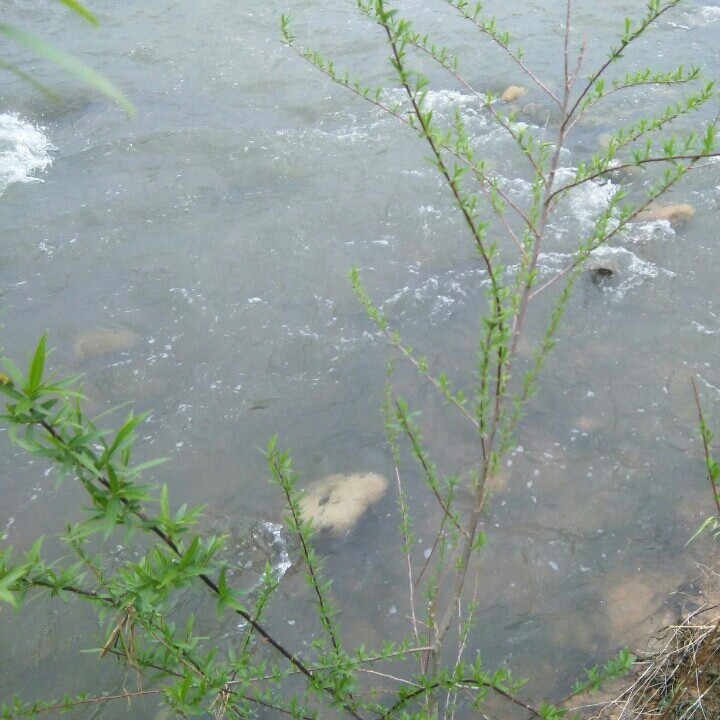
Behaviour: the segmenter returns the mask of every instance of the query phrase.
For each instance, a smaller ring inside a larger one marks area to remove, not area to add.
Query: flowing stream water
[[[408,341],[461,386],[470,384],[484,287],[479,260],[420,142],[391,119],[331,83],[280,42],[279,13],[290,12],[300,44],[316,48],[395,96],[383,36],[348,4],[276,0],[264,3],[183,0],[167,3],[110,0],[97,6],[101,27],[95,31],[61,8],[32,0],[5,8],[3,20],[23,25],[86,61],[121,87],[138,109],[134,120],[89,90],[4,43],[2,56],[21,63],[64,98],[56,105],[6,73],[0,108],[0,278],[3,351],[21,362],[45,329],[59,373],[83,372],[89,411],[96,413],[126,401],[151,414],[141,431],[138,458],[171,457],[151,475],[169,484],[174,503],[207,503],[240,533],[264,533],[281,563],[289,559],[279,538],[283,500],[269,482],[260,449],[274,433],[291,452],[304,483],[334,473],[368,471],[394,477],[380,410],[388,347],[361,309],[344,275],[355,264],[369,293]],[[684,224],[637,223],[600,256],[614,275],[583,274],[575,287],[553,361],[540,377],[541,391],[528,405],[485,521],[490,541],[482,556],[479,623],[470,640],[491,666],[506,663],[520,674],[535,673],[530,692],[565,691],[578,670],[637,640],[671,607],[663,601],[712,558],[710,543],[684,545],[711,509],[689,376],[695,374],[710,412],[719,405],[720,251],[715,215],[720,206],[720,171],[717,165],[688,176],[669,199],[693,205],[696,214]],[[96,643],[97,623],[83,606],[41,600],[14,616],[6,607],[0,614],[0,699],[16,692],[27,698],[135,684],[111,664],[77,652]],[[399,551],[395,496],[391,491],[348,536],[320,540],[350,642],[378,643],[407,632],[404,562]],[[12,446],[0,435],[0,538],[21,553],[40,533],[51,536],[80,511],[81,493]],[[709,76],[717,75],[720,3],[690,0],[663,18],[625,59],[628,69],[700,64]],[[460,56],[466,76],[478,89],[499,94],[508,84],[529,85],[516,67],[443,5],[409,0],[402,7]],[[489,122],[479,103],[448,78],[433,72],[428,102],[443,121],[458,107],[475,141],[514,198],[527,198],[527,168],[509,140]],[[486,3],[523,46],[528,64],[555,89],[562,69],[562,2]],[[414,385],[412,397],[438,465],[468,477],[479,451],[473,434],[400,364],[399,383]],[[660,86],[617,95],[573,134],[562,162],[567,167],[597,151],[601,135],[676,100],[676,90]],[[550,228],[541,274],[560,268],[614,188],[598,182],[567,198]],[[639,14],[645,3],[631,0],[575,3],[574,46],[587,37],[586,69],[602,61],[626,14]],[[299,598],[300,576],[289,571],[273,617],[289,646],[301,646],[310,606]],[[416,518],[419,558],[432,542],[431,498],[410,461],[402,474]],[[554,121],[540,94],[532,90],[518,104],[519,117],[539,132]],[[86,717],[127,717],[126,705],[87,710]],[[529,337],[537,337],[550,297],[529,317]],[[136,717],[154,717],[151,703],[129,711]],[[643,175],[630,179],[631,196],[649,182]]]

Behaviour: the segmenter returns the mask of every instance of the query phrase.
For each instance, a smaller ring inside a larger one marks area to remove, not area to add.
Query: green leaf
[[[140,423],[147,417],[148,413],[144,413],[140,415],[134,415],[132,410],[123,424],[119,429],[113,442],[107,452],[108,457],[113,455],[118,450],[124,448],[127,444],[132,442],[132,434],[136,426]]]
[[[74,12],[85,19],[88,22],[96,28],[99,24],[97,18],[92,12],[79,2],[76,0],[57,0],[69,8]]]
[[[27,566],[23,565],[19,565],[6,572],[0,579],[0,600],[8,603],[15,607],[17,604],[17,600],[9,589],[12,584],[25,574],[27,570]]]
[[[136,112],[135,108],[126,96],[113,84],[104,77],[74,57],[39,38],[7,23],[0,23],[0,34],[24,46],[36,55],[52,62],[87,85],[93,88],[110,99],[123,108],[129,116],[134,116]]]
[[[26,558],[34,562],[35,562],[39,559],[40,555],[41,548],[44,541],[45,536],[41,536],[36,539],[31,548],[26,554]]]
[[[17,367],[12,360],[8,358],[4,358],[3,361],[4,366],[13,384],[18,388],[23,386],[26,382],[25,377],[21,371]],[[7,383],[3,385],[7,388]]]
[[[70,454],[75,461],[96,476],[101,475],[94,461],[89,457],[82,452],[72,451],[71,449]]]
[[[117,516],[120,509],[120,502],[118,498],[112,497],[109,501],[105,510],[104,526],[103,531],[103,539],[107,539],[111,535],[114,528],[117,523]]]
[[[161,490],[160,501],[161,510],[161,514],[164,519],[170,518],[169,505],[167,484],[163,483]]]
[[[169,462],[169,458],[158,458],[146,461],[130,468],[129,471],[133,476],[141,473],[146,470],[164,463]]]
[[[60,102],[60,96],[37,80],[30,74],[10,63],[0,60],[0,68],[12,73],[35,88],[53,102]]]

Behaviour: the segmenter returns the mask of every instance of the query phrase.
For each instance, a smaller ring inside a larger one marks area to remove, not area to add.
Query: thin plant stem
[[[408,577],[408,597],[410,609],[413,634],[418,645],[420,644],[417,618],[415,608],[413,575],[412,560],[410,543],[410,539],[406,531],[403,529],[403,541],[406,548],[405,554]],[[398,496],[402,515],[406,517],[407,511],[404,501],[403,489],[399,469],[396,464],[394,468],[398,492]]]
[[[518,55],[510,50],[509,46],[500,41],[496,35],[487,31],[472,15],[466,13],[455,4],[454,0],[446,0],[449,4],[461,12],[462,16],[482,32],[492,39],[499,47],[503,49],[531,80],[535,84],[552,99],[553,102],[559,106],[561,105],[560,99],[549,88],[522,60]]]
[[[314,675],[296,655],[288,650],[269,632],[248,613],[242,609],[236,607],[233,611],[240,616],[266,641],[299,670],[304,675],[309,679],[314,680]],[[149,530],[158,537],[177,555],[181,558],[182,554],[176,543],[141,510],[136,510],[132,513],[144,523]],[[38,422],[55,441],[64,445],[65,441],[47,421],[43,419]],[[220,589],[214,580],[204,573],[198,575],[201,582],[216,594],[220,595]],[[357,720],[363,720],[354,708],[343,704],[343,709]],[[107,489],[110,489],[110,483],[101,474],[97,474],[95,479]],[[332,689],[325,686],[324,691],[334,696]],[[122,503],[127,506],[128,502],[126,498],[121,498]]]
[[[673,0],[663,7],[656,13],[652,12],[648,15],[648,19],[640,30],[633,33],[627,37],[622,39],[620,45],[615,53],[611,54],[598,70],[591,75],[587,83],[570,109],[566,114],[568,118],[572,118],[582,101],[597,81],[605,72],[612,63],[616,57],[620,57],[628,46],[635,40],[639,38],[649,25],[654,22],[663,14],[672,8],[679,4],[680,0]]]
[[[719,517],[720,515],[720,496],[717,485],[716,477],[712,471],[712,460],[708,440],[707,425],[704,416],[694,376],[691,376],[690,380],[692,385],[696,405],[701,429],[701,433],[703,441],[705,459],[708,472],[708,477],[710,481],[713,493],[713,497]]]

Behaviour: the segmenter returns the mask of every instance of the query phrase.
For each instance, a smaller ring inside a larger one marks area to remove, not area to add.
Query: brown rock
[[[525,87],[511,85],[506,88],[501,97],[502,101],[506,103],[514,102],[521,97],[526,94],[527,90]]]
[[[605,423],[598,418],[585,415],[577,417],[573,420],[573,424],[582,432],[595,432],[605,427]]]
[[[354,473],[346,475],[338,474],[329,476],[312,484],[300,503],[304,518],[312,520],[315,530],[328,530],[335,534],[340,534],[351,530],[365,511],[381,499],[388,487],[388,481],[380,475],[371,473]]]
[[[694,208],[688,204],[678,203],[662,204],[653,202],[636,217],[640,221],[646,221],[667,220],[672,225],[680,224],[694,215]]]
[[[92,357],[132,349],[139,341],[139,336],[129,330],[115,329],[99,329],[82,333],[75,338],[73,346],[75,357],[81,360]]]

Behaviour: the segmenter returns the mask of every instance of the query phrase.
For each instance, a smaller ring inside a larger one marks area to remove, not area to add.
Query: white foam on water
[[[380,309],[385,309],[396,305],[401,302],[407,303],[410,297],[409,306],[418,310],[423,309],[418,315],[429,318],[432,324],[448,321],[457,307],[464,305],[468,295],[466,288],[474,288],[482,285],[483,269],[475,268],[467,272],[449,271],[440,276],[429,276],[412,289],[407,286],[400,289],[382,303]],[[401,316],[410,310],[406,305],[399,309]],[[398,313],[398,307],[393,311]]]
[[[566,200],[568,204],[571,215],[577,219],[586,230],[590,228],[600,213],[607,208],[611,200],[620,188],[609,180],[598,181],[590,180],[568,191]],[[559,168],[556,174],[559,187],[573,181],[575,177],[575,170],[571,168]]]
[[[709,381],[701,374],[697,372],[696,376],[699,381],[710,391],[717,397],[715,398],[720,398],[720,388],[713,384]]]
[[[461,105],[481,104],[487,100],[483,95],[479,98],[472,94],[451,90],[440,90],[438,91],[428,91],[425,100],[425,108],[429,110],[444,109],[452,109],[456,106]]]
[[[596,249],[590,255],[585,264],[586,269],[605,267],[613,270],[613,281],[600,286],[604,293],[616,299],[621,299],[628,291],[637,287],[647,280],[654,279],[659,276],[674,277],[675,273],[659,267],[651,262],[642,259],[626,248],[606,245]],[[540,253],[538,260],[538,275],[544,279],[556,274],[568,265],[575,256],[570,253]]]
[[[497,129],[494,122],[490,122],[484,112],[484,105],[487,101],[485,96],[444,89],[442,90],[428,90],[424,98],[423,111],[432,111],[442,124],[452,123],[455,111],[459,111],[461,119],[466,126],[466,130],[470,138],[471,145],[478,145],[483,141],[488,133],[488,126],[492,133]],[[405,90],[401,88],[386,89],[381,93],[380,100],[389,107],[397,105],[399,114],[404,115],[409,109],[408,99]],[[501,127],[500,132],[505,132]]]
[[[387,144],[391,139],[386,130],[399,122],[381,107],[376,107],[374,112],[357,115],[344,109],[326,115],[309,129],[278,129],[274,135],[300,147],[321,145],[325,148],[329,142],[350,145],[373,143]],[[483,105],[486,101],[485,96],[445,89],[427,91],[422,109],[433,112],[445,125],[452,122],[454,112],[458,108],[472,144],[476,146],[488,140],[488,133],[494,137],[506,135],[506,131],[489,122],[483,111]],[[387,88],[382,90],[377,100],[386,109],[394,108],[400,117],[407,117],[410,108],[406,92],[403,88]]]
[[[635,253],[622,247],[602,246],[592,252],[588,262],[590,267],[601,265],[611,267],[616,273],[618,277],[618,283],[602,287],[604,291],[618,298],[623,297],[626,292],[638,286],[646,280],[656,278],[661,275],[668,277],[674,277],[676,273],[659,267],[651,262],[639,258]]]
[[[711,329],[700,323],[694,320],[691,320],[691,324],[696,330],[702,334],[707,335],[712,335],[717,334],[720,330],[716,329]]]
[[[720,6],[705,6],[700,9],[700,16],[706,25],[708,24],[720,21]]]
[[[397,121],[382,109],[377,107],[374,114],[356,115],[345,110],[337,111],[326,116],[311,129],[301,130],[291,130],[281,129],[276,132],[276,137],[285,138],[296,144],[305,145],[325,144],[329,142],[338,142],[352,145],[360,143],[365,144],[369,142],[387,143],[389,137],[381,131]],[[482,100],[473,95],[452,90],[427,91],[423,109],[435,111],[439,116],[450,117],[453,110],[457,107],[463,107],[463,117],[464,121],[487,122],[479,116]],[[401,88],[388,88],[381,91],[378,101],[389,108],[397,105],[399,115],[404,116],[408,99],[405,90]]]
[[[287,544],[281,524],[266,521],[261,524],[261,531],[264,535],[273,555],[272,560],[271,573],[278,582],[292,565],[289,554]]]
[[[714,327],[708,327],[708,325],[691,319],[691,324],[699,333],[706,335],[714,335],[720,333],[720,325],[718,322],[718,314],[714,312],[709,308],[707,308],[707,312],[711,317],[713,321],[707,321]]]
[[[516,178],[510,179],[504,178],[496,174],[495,177],[499,180],[501,188],[516,198],[521,199],[530,197],[532,189],[532,184],[528,181],[522,178]]]
[[[466,105],[480,104],[487,99],[483,96],[478,97],[470,93],[464,93],[454,90],[427,90],[425,97],[423,109],[428,110],[452,110],[459,105]],[[406,91],[401,87],[384,89],[381,94],[381,98],[386,101],[397,103],[406,103],[408,99]]]
[[[0,117],[0,195],[11,184],[15,182],[43,182],[40,178],[34,177],[33,173],[43,170],[52,164],[51,152],[55,149],[47,137],[40,128],[20,119],[17,115],[4,113]]]
[[[700,8],[696,11],[687,11],[680,14],[680,21],[670,19],[666,20],[668,27],[686,30],[695,27],[704,27],[720,21],[720,6],[715,6],[707,5]]]
[[[628,240],[635,245],[641,245],[662,240],[673,239],[676,234],[669,221],[660,219],[654,220],[635,221],[632,227],[632,231],[628,236]]]

